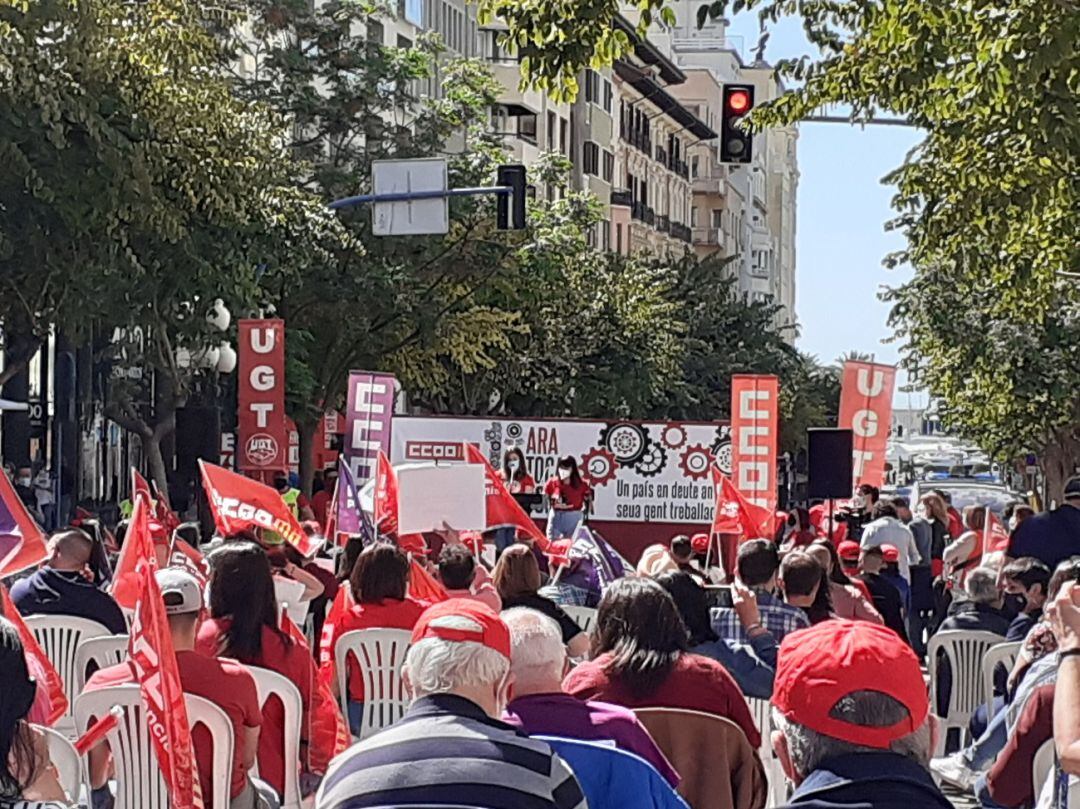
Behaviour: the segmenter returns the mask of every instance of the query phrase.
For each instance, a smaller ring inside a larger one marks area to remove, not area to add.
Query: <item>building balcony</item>
[[[651,137],[647,131],[630,129],[630,130],[623,128],[620,133],[620,138],[624,141],[648,156],[651,156],[652,148]]]
[[[643,206],[643,214],[642,219],[648,226],[654,226],[656,221],[654,211],[651,207]]]
[[[666,233],[670,232],[671,224],[670,218],[665,215],[656,216],[656,221],[655,228],[661,232]]]
[[[633,203],[631,190],[617,189],[611,191],[610,204],[614,206],[620,206],[631,207]]]
[[[632,218],[643,222],[645,206],[639,201],[633,201],[631,208],[631,214]]]
[[[690,228],[685,225],[677,223],[671,223],[671,235],[678,239],[687,243],[690,243],[692,239],[692,233]]]
[[[662,147],[656,147],[655,157],[656,161],[663,165],[668,166],[670,162],[668,152]]]
[[[706,245],[713,246],[723,244],[723,238],[720,228],[712,228],[694,228],[692,231],[692,240],[694,244]]]
[[[692,180],[692,189],[694,193],[714,195],[723,195],[725,190],[724,186],[727,178],[725,173],[718,171],[712,173],[699,175]]]
[[[543,92],[530,89],[521,90],[520,66],[517,59],[487,59],[487,64],[501,87],[498,97],[497,104],[504,108],[509,116],[536,115],[543,111]]]

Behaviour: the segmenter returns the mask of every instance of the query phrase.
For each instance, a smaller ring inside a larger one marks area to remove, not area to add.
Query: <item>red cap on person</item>
[[[478,643],[499,653],[509,660],[511,647],[509,629],[494,611],[486,605],[471,599],[455,598],[434,604],[423,612],[412,630],[411,643],[415,644],[427,638],[437,638],[451,642],[471,642]],[[448,617],[465,618],[477,624],[480,629],[469,629],[435,626],[431,624],[438,619]]]
[[[860,547],[859,543],[851,540],[845,540],[839,543],[837,550],[839,557],[843,560],[857,561],[860,555]]]
[[[929,712],[929,701],[918,658],[907,644],[891,629],[865,621],[834,619],[788,634],[783,640],[779,650],[772,704],[789,720],[835,739],[870,748],[887,749],[891,743],[921,728]],[[892,725],[876,727],[859,725],[832,716],[831,712],[842,698],[861,691],[877,691],[892,697],[907,709],[909,717]]]
[[[691,548],[694,553],[707,553],[710,542],[710,535],[705,533],[696,533],[691,538]]]
[[[899,552],[896,546],[889,544],[882,544],[881,547],[883,559],[886,563],[897,563],[899,560]]]

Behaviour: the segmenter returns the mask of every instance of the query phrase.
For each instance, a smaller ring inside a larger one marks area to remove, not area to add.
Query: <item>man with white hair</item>
[[[511,641],[507,625],[486,605],[467,599],[450,599],[427,608],[415,625],[404,669],[405,684],[414,700],[402,721],[352,747],[334,761],[316,798],[316,809],[359,809],[363,807],[481,807],[493,809],[583,809],[587,806],[580,786],[569,767],[542,741],[530,739],[497,719],[506,706],[513,678],[510,669]]]
[[[568,669],[566,649],[559,626],[553,619],[533,609],[521,607],[505,611],[501,616],[509,628],[511,641],[511,670],[514,680],[514,697],[505,710],[503,719],[531,736],[542,735],[590,741],[614,742],[616,746],[647,760],[674,788],[679,786],[679,776],[633,712],[620,706],[592,700],[581,700],[563,692],[561,684]]]

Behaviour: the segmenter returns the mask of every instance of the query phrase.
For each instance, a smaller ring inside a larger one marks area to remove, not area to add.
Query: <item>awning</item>
[[[711,140],[719,136],[713,129],[691,112],[677,99],[670,94],[650,76],[623,60],[617,60],[614,66],[616,74],[640,93],[665,114],[701,140]]]

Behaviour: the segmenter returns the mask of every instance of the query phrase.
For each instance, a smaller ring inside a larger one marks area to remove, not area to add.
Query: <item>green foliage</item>
[[[1043,454],[1053,491],[1080,458],[1080,325],[1075,274],[1080,270],[1080,67],[1080,10],[1075,3],[1008,0],[954,4],[904,0],[807,3],[794,0],[751,0],[766,22],[784,14],[803,13],[807,34],[823,56],[780,66],[802,86],[755,113],[757,125],[794,121],[828,104],[846,104],[857,122],[880,112],[903,117],[925,132],[925,139],[885,181],[896,186],[894,227],[906,235],[907,249],[887,260],[890,265],[906,261],[915,267],[915,279],[885,295],[894,305],[892,321],[905,347],[904,364],[914,381],[942,399],[942,417],[1003,458],[1031,450]],[[723,14],[727,3],[713,3],[707,13]]]

